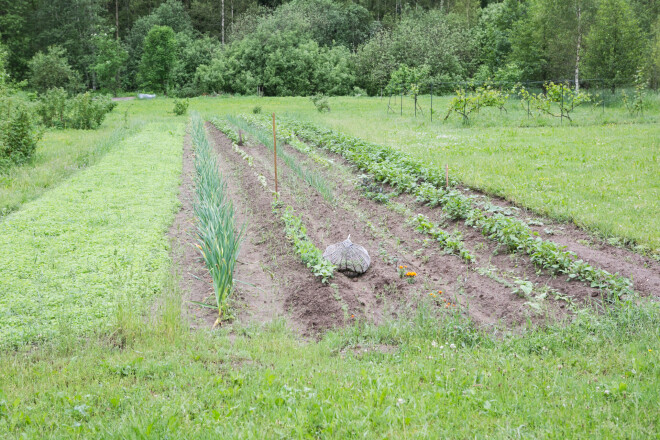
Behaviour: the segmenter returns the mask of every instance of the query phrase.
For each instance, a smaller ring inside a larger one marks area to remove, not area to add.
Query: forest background
[[[181,97],[220,93],[275,96],[304,96],[319,93],[330,95],[374,95],[391,92],[391,76],[403,66],[423,73],[420,93],[427,93],[431,82],[441,91],[453,92],[456,82],[467,81],[513,84],[517,82],[572,80],[573,84],[613,88],[640,83],[657,90],[660,80],[660,2],[653,0],[429,0],[414,1],[390,0],[335,1],[331,0],[166,0],[0,0],[0,81],[19,89],[43,92],[60,86],[72,94],[83,90],[156,92]]]

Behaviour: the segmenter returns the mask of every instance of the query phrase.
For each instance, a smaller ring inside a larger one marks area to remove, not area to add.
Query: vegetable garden
[[[601,241],[575,225],[541,215],[466,185],[457,169],[436,165],[429,158],[308,121],[332,120],[342,108],[333,101],[331,112],[317,113],[308,100],[302,100],[318,119],[278,111],[275,142],[272,116],[249,110],[255,101],[208,99],[191,100],[191,117],[174,115],[169,100],[119,104],[122,114],[110,113],[97,132],[66,130],[46,131],[47,152],[37,149],[35,166],[12,169],[5,191],[17,201],[0,220],[0,334],[4,356],[0,358],[0,437],[207,438],[210,434],[230,438],[315,437],[472,437],[477,430],[487,437],[586,436],[653,437],[658,427],[657,392],[660,268],[652,257]],[[363,275],[349,276],[322,257],[327,246],[347,239],[368,249],[371,265]],[[44,165],[58,172],[34,187],[13,191],[11,186],[45,174]],[[76,146],[58,159],[70,136],[75,136]],[[277,156],[277,193],[274,165]]]
[[[265,260],[248,264],[259,264],[272,277],[263,285],[243,278],[240,251],[236,268],[233,303],[240,316],[287,316],[304,334],[318,335],[321,330],[364,320],[377,324],[400,313],[402,307],[430,302],[439,311],[467,316],[481,325],[490,326],[503,322],[509,325],[543,321],[549,316],[559,319],[587,306],[600,310],[638,295],[653,295],[660,287],[657,264],[648,259],[642,265],[616,256],[628,251],[611,247],[585,251],[579,229],[562,232],[560,242],[555,241],[557,230],[565,228],[549,219],[533,216],[506,202],[469,189],[436,168],[429,167],[406,153],[288,117],[278,118],[278,148],[274,149],[272,121],[267,115],[241,114],[224,117],[211,116],[205,128],[219,158],[215,165],[223,176],[232,176],[230,185],[222,191],[249,229],[226,225],[253,248],[276,249],[275,255],[252,249]],[[349,234],[372,253],[372,267],[362,276],[352,280],[339,273],[321,255],[326,246],[343,240]],[[202,135],[200,122],[194,122],[193,142],[197,150],[208,141]],[[273,156],[277,150],[279,191],[275,194]],[[195,303],[207,307],[226,307],[227,299]],[[266,310],[250,298],[270,297]],[[209,262],[206,248],[200,247],[212,275],[216,263]],[[196,156],[208,155],[206,146]],[[199,225],[206,221],[198,214]]]

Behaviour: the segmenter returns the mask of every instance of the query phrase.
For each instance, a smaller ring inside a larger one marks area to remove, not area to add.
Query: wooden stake
[[[276,130],[275,113],[273,113],[272,116],[273,130],[274,152],[274,164],[275,186],[275,190],[276,196],[277,198],[278,190],[277,167],[277,160],[276,139]]]
[[[449,173],[449,168],[447,163],[446,166],[446,187],[448,190],[449,186],[449,179],[448,175]]]

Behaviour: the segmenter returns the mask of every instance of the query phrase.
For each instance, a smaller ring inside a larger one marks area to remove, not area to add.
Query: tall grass
[[[244,227],[236,228],[233,205],[227,194],[227,185],[219,173],[217,159],[208,141],[204,128],[203,122],[198,114],[192,114],[192,136],[195,149],[196,187],[196,199],[194,205],[194,210],[197,222],[197,246],[200,250],[212,278],[218,316],[214,326],[218,326],[222,318],[222,313],[233,287],[235,264],[239,253],[240,243],[244,234]]]
[[[277,150],[277,154],[296,175],[306,182],[313,188],[326,200],[332,202],[334,199],[333,191],[330,183],[323,178],[319,173],[302,167],[298,161],[280,148]],[[239,117],[229,115],[225,118],[231,123],[240,129],[253,136],[261,143],[268,147],[272,152],[274,148],[272,134],[263,128],[254,126],[244,119]]]

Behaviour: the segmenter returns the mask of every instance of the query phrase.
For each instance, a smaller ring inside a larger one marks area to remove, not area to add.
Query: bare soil
[[[255,159],[251,166],[233,150],[231,140],[208,123],[207,130],[219,156],[219,171],[224,177],[240,223],[247,227],[236,270],[236,293],[232,305],[240,322],[265,323],[284,316],[288,324],[302,335],[315,337],[328,329],[348,324],[357,319],[378,323],[414,307],[421,301],[427,301],[441,312],[464,314],[483,327],[516,327],[570,318],[572,307],[600,303],[599,291],[579,282],[571,282],[565,277],[552,276],[539,270],[524,256],[506,254],[498,245],[462,223],[448,220],[439,209],[420,205],[413,197],[401,195],[395,201],[415,213],[421,213],[442,224],[444,230],[460,232],[467,247],[477,258],[477,263],[467,264],[457,256],[445,254],[434,241],[418,233],[406,221],[406,216],[384,205],[365,198],[358,186],[362,174],[339,156],[324,152],[334,163],[328,170],[288,145],[278,145],[307,169],[316,171],[333,187],[333,198],[330,202],[278,160],[279,202],[292,206],[303,219],[309,237],[319,249],[343,240],[350,234],[352,241],[366,247],[373,263],[366,273],[354,279],[337,272],[329,284],[322,284],[299,259],[285,235],[283,223],[273,211],[274,172],[272,151],[253,140],[242,148]],[[533,227],[547,238],[566,246],[580,257],[598,267],[633,277],[636,290],[649,295],[657,295],[660,290],[660,265],[635,253],[599,242],[576,226],[543,220],[545,225],[552,225],[553,235],[547,237],[546,226]],[[182,269],[182,286],[189,300],[202,301],[212,294],[210,280],[195,248],[192,215],[193,156],[190,150],[190,140],[186,139],[181,196],[182,208],[170,232],[184,253],[177,263]],[[515,291],[515,279],[533,282],[537,293],[547,287],[550,293],[540,302]],[[190,306],[197,323],[210,326],[215,319],[215,311]],[[399,265],[417,273],[413,284],[398,275]],[[268,190],[261,185],[258,175],[266,177]],[[511,207],[505,200],[496,199],[498,206]]]

